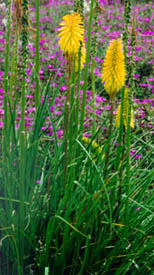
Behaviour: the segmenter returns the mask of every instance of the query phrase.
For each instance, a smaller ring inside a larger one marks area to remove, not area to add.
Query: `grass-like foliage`
[[[42,70],[42,62],[49,60],[42,53],[43,38],[40,11],[42,1],[36,0],[32,8],[27,0],[7,1],[7,5],[3,11],[5,15],[5,51],[3,63],[1,68],[3,77],[0,86],[2,105],[1,109],[0,142],[0,275],[18,275],[109,274],[121,275],[126,274],[153,274],[154,220],[154,195],[153,191],[154,165],[153,156],[154,148],[152,127],[150,123],[153,111],[151,106],[145,107],[144,114],[149,114],[144,122],[148,127],[143,128],[139,120],[140,109],[136,106],[138,100],[133,98],[138,94],[139,86],[133,77],[137,71],[135,61],[137,19],[132,11],[131,0],[124,0],[123,13],[124,23],[122,35],[112,40],[102,53],[100,45],[101,41],[98,24],[101,16],[105,16],[105,9],[109,8],[107,3],[105,8],[100,5],[108,1],[69,1],[65,9],[56,14],[59,24],[55,25],[57,33],[50,31],[53,45],[58,40],[60,50],[57,56],[54,50],[54,46],[48,45],[48,54],[53,64],[47,63]],[[102,54],[104,59],[99,79],[96,68],[97,54]],[[49,19],[56,5],[54,1],[50,1],[49,5],[44,1],[48,8]],[[111,6],[115,9],[121,6],[118,0],[116,5]],[[34,16],[35,9],[35,27],[31,20]],[[35,53],[31,54],[32,48],[34,42]],[[46,71],[42,80],[42,71]],[[59,64],[62,58],[64,63]],[[59,72],[62,66],[63,72]]]

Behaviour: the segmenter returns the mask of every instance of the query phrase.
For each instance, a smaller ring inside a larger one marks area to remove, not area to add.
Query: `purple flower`
[[[57,77],[59,77],[63,75],[63,73],[59,72],[57,73]]]
[[[0,123],[0,129],[2,129],[4,124],[1,120]]]
[[[62,92],[67,90],[67,86],[65,85],[66,86],[61,86],[60,89],[61,93]]]
[[[154,80],[154,78],[147,78],[146,80],[150,82],[153,82]]]
[[[138,85],[142,87],[147,87],[149,85],[146,83],[142,83]]]
[[[96,102],[105,102],[106,100],[106,99],[100,96],[96,96]]]
[[[107,105],[106,108],[106,110],[111,110],[111,106],[109,105]]]
[[[138,154],[133,158],[136,160],[140,158],[142,157],[140,156],[142,155]]]
[[[30,126],[32,124],[29,122],[27,122],[26,121],[25,126]]]
[[[133,156],[137,151],[136,150],[132,150],[130,153],[130,156]]]
[[[136,79],[139,78],[140,75],[138,74],[134,74],[134,78]]]
[[[56,131],[56,132],[58,136],[58,138],[62,138],[63,136],[63,130],[60,130]]]
[[[50,111],[52,114],[54,110],[54,106],[50,106]]]
[[[45,131],[45,127],[42,127],[41,130],[44,131]]]
[[[91,137],[92,134],[91,133],[87,133],[82,135],[85,137]]]

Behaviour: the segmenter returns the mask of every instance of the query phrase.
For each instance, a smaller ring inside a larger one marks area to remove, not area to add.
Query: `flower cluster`
[[[124,86],[125,80],[125,72],[124,55],[122,47],[122,43],[121,39],[114,39],[116,40],[112,40],[107,50],[102,71],[102,82],[104,82],[104,86],[106,91],[110,96],[110,98],[114,98],[118,91]]]
[[[81,48],[81,67],[82,69],[85,62],[85,57],[86,53],[84,41],[84,29],[82,19],[79,13],[74,13],[72,14],[66,15],[62,18],[62,22],[60,24],[61,28],[59,30],[59,35],[58,35],[60,38],[59,43],[60,47],[67,59],[71,59],[74,57],[76,58],[75,63],[75,68],[77,72],[78,68],[79,51]]]
[[[59,44],[61,49],[64,53],[65,54],[71,55],[76,54],[78,53],[81,43],[83,43],[84,39],[84,31],[82,19],[80,15],[81,14],[76,13],[72,13],[74,14],[66,15],[62,18],[63,20],[60,24],[61,28],[59,29],[59,33],[60,32],[58,36],[60,37]]]

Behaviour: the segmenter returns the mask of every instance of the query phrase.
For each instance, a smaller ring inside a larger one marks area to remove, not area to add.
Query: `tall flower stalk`
[[[78,12],[81,16],[83,20],[83,15],[84,5],[83,4],[84,0],[75,0],[74,3],[74,12]]]
[[[22,19],[23,13],[22,0],[15,0],[14,3],[14,19],[17,26],[18,32],[20,32],[22,28]]]
[[[20,0],[15,0],[14,3],[14,8],[12,16],[14,23],[14,39],[13,52],[11,66],[10,86],[10,105],[12,109],[13,105],[12,107],[13,99],[13,85],[14,87],[14,102],[15,104],[17,101],[17,97],[18,97],[16,89],[17,87],[18,65],[17,67],[18,61],[18,45],[19,39],[22,29],[22,18],[23,14],[22,1]],[[14,111],[16,107],[14,103],[14,105]]]
[[[126,193],[127,197],[126,206],[126,213],[125,220],[126,224],[128,224],[129,218],[129,202],[130,184],[130,166],[131,168],[130,161],[130,154],[131,136],[131,128],[130,130],[131,125],[132,107],[132,94],[134,90],[134,69],[135,67],[134,54],[136,43],[136,34],[135,30],[136,26],[135,19],[135,15],[132,22],[131,41],[130,40],[131,50],[130,64],[129,75],[129,80],[130,92],[128,98],[128,115],[127,128],[126,147],[127,148],[126,153]]]
[[[24,123],[25,109],[25,98],[26,80],[25,82],[26,75],[27,57],[28,51],[27,47],[28,43],[28,2],[27,0],[23,0],[22,5],[23,12],[22,19],[22,30],[21,34],[22,48],[22,88],[21,105],[21,131],[23,132],[25,129]]]
[[[10,47],[10,43],[11,25],[11,1],[8,1],[7,8],[8,6],[7,21],[7,27],[6,38],[5,55],[5,65],[4,82],[4,88],[5,92],[4,101],[4,121],[3,136],[5,137],[4,140],[4,153],[8,147],[6,142],[7,142],[6,136],[7,138],[8,134],[7,136],[8,122],[8,109],[7,105],[8,101],[8,89],[9,89],[8,85],[9,81],[8,82],[9,74],[9,65]]]
[[[22,3],[22,13],[23,11],[22,18],[22,30],[21,34],[22,48],[22,84],[21,105],[21,115],[20,136],[20,157],[21,161],[20,176],[19,197],[20,195],[20,211],[19,218],[20,232],[19,236],[20,248],[20,259],[21,275],[23,274],[24,258],[24,247],[23,240],[24,226],[25,228],[24,222],[25,210],[24,199],[25,179],[25,103],[26,79],[26,73],[27,59],[28,51],[27,47],[28,43],[28,2],[27,0],[23,0]]]
[[[75,118],[75,133],[74,138],[75,140],[78,136],[79,126],[79,118],[80,100],[80,86],[81,72],[85,63],[86,56],[86,52],[85,43],[81,43],[78,53],[78,55],[75,61],[75,69],[76,73],[75,77],[76,77],[75,81],[77,85],[76,90],[76,102],[74,120]],[[84,0],[75,0],[74,3],[74,12],[78,12],[79,13],[81,17],[83,22],[84,22]],[[74,147],[75,154],[76,154],[77,144],[76,142],[76,144]]]
[[[126,141],[126,137],[127,133],[126,133],[128,118],[128,112],[129,100],[128,98],[130,94],[130,89],[129,91],[129,95],[126,96],[125,89],[123,88],[122,90],[121,103],[118,110],[117,109],[117,113],[119,113],[119,119],[117,114],[116,122],[116,126],[119,126],[118,144],[116,157],[115,166],[115,171],[119,171],[117,177],[116,175],[117,183],[119,179],[119,181],[118,204],[115,210],[117,219],[118,219],[118,209],[120,205],[122,189],[123,175],[123,165],[125,157]],[[130,0],[125,0],[124,5],[124,21],[125,21],[123,37],[124,52],[124,56],[126,71],[127,72],[126,83],[127,83],[129,67],[128,60],[128,47],[129,29],[128,29],[130,21],[130,17],[131,5]],[[132,120],[128,123],[132,122],[132,126],[133,125],[133,118],[130,119]],[[127,101],[126,99],[127,96]],[[121,161],[118,160],[120,159]]]
[[[124,55],[123,50],[122,43],[121,39],[114,39],[116,40],[112,40],[107,50],[107,51],[104,62],[102,72],[102,81],[104,84],[105,89],[108,94],[109,94],[111,102],[110,120],[109,124],[110,124],[108,131],[108,133],[106,145],[106,153],[105,164],[104,173],[104,177],[105,179],[107,174],[108,168],[109,156],[110,150],[111,136],[113,124],[113,117],[114,103],[115,97],[118,91],[124,86],[125,82],[125,72]]]
[[[40,10],[39,12],[40,0],[36,0],[36,49],[35,66],[36,75],[35,80],[36,85],[35,90],[35,101],[36,111],[37,111],[40,99],[39,82],[39,59],[40,61],[39,54],[39,48],[40,32],[39,16]]]
[[[125,157],[125,148],[126,136],[126,132],[128,128],[128,121],[129,115],[128,117],[129,111],[129,94],[130,92],[128,88],[125,88],[124,94],[124,98],[123,115],[123,121],[124,129],[122,137],[123,146],[122,150],[121,157],[118,167],[119,173],[119,185],[118,200],[118,204],[117,208],[119,208],[121,200],[122,189],[123,173],[123,164]],[[120,104],[117,109],[115,125],[116,127],[120,127],[121,121],[121,104]],[[133,110],[131,112],[130,121],[129,121],[131,129],[132,128],[134,128],[134,117]],[[116,209],[116,214],[118,218],[118,209]],[[119,157],[121,156],[117,154],[118,156]]]
[[[97,22],[99,10],[99,7],[98,0],[95,1],[94,18],[93,36],[92,41],[92,61],[91,72],[92,88],[92,92],[93,100],[92,98],[93,104],[93,119],[92,134],[94,137],[96,130],[96,102],[95,85],[95,72],[94,74],[95,66],[95,60],[96,52],[97,40],[97,36],[98,26]]]
[[[83,89],[82,102],[81,109],[80,126],[80,136],[82,137],[84,125],[85,108],[86,98],[86,92],[88,80],[88,72],[90,56],[91,37],[92,25],[93,14],[94,6],[94,0],[91,0],[90,7],[90,12],[88,26],[88,37],[87,46],[86,61],[84,73],[84,84]]]
[[[126,67],[126,71],[128,71],[128,44],[129,32],[128,28],[130,21],[131,4],[130,0],[125,0],[124,3],[124,23],[125,21],[124,30],[123,37],[124,49],[125,63]]]
[[[79,13],[74,13],[69,15],[65,15],[62,22],[60,24],[61,28],[59,30],[59,34],[60,38],[59,43],[62,50],[67,61],[67,84],[68,88],[66,96],[65,106],[64,113],[64,136],[65,140],[64,147],[65,154],[64,161],[64,186],[67,181],[67,170],[69,159],[69,152],[71,148],[72,144],[72,135],[69,139],[69,132],[72,132],[72,125],[70,125],[72,120],[72,112],[74,112],[73,107],[74,103],[75,91],[75,77],[74,73],[83,66],[84,60],[85,51],[84,46],[84,30],[82,18]],[[73,87],[71,91],[71,87],[72,71],[73,73]],[[79,57],[80,60],[78,64]],[[71,92],[72,91],[72,95]]]

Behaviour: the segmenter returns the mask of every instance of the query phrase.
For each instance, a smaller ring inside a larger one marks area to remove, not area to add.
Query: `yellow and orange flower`
[[[113,99],[119,90],[124,86],[125,80],[125,72],[124,55],[123,50],[122,43],[121,39],[114,39],[116,40],[112,40],[107,50],[106,54],[102,71],[102,82],[104,82],[104,85],[106,92],[111,96],[109,97]]]
[[[78,53],[80,46],[84,41],[84,29],[82,19],[80,15],[81,14],[75,13],[67,15],[66,15],[61,19],[63,20],[60,24],[61,28],[59,30],[60,33],[58,35],[60,38],[59,43],[60,47],[64,54],[70,56]]]

